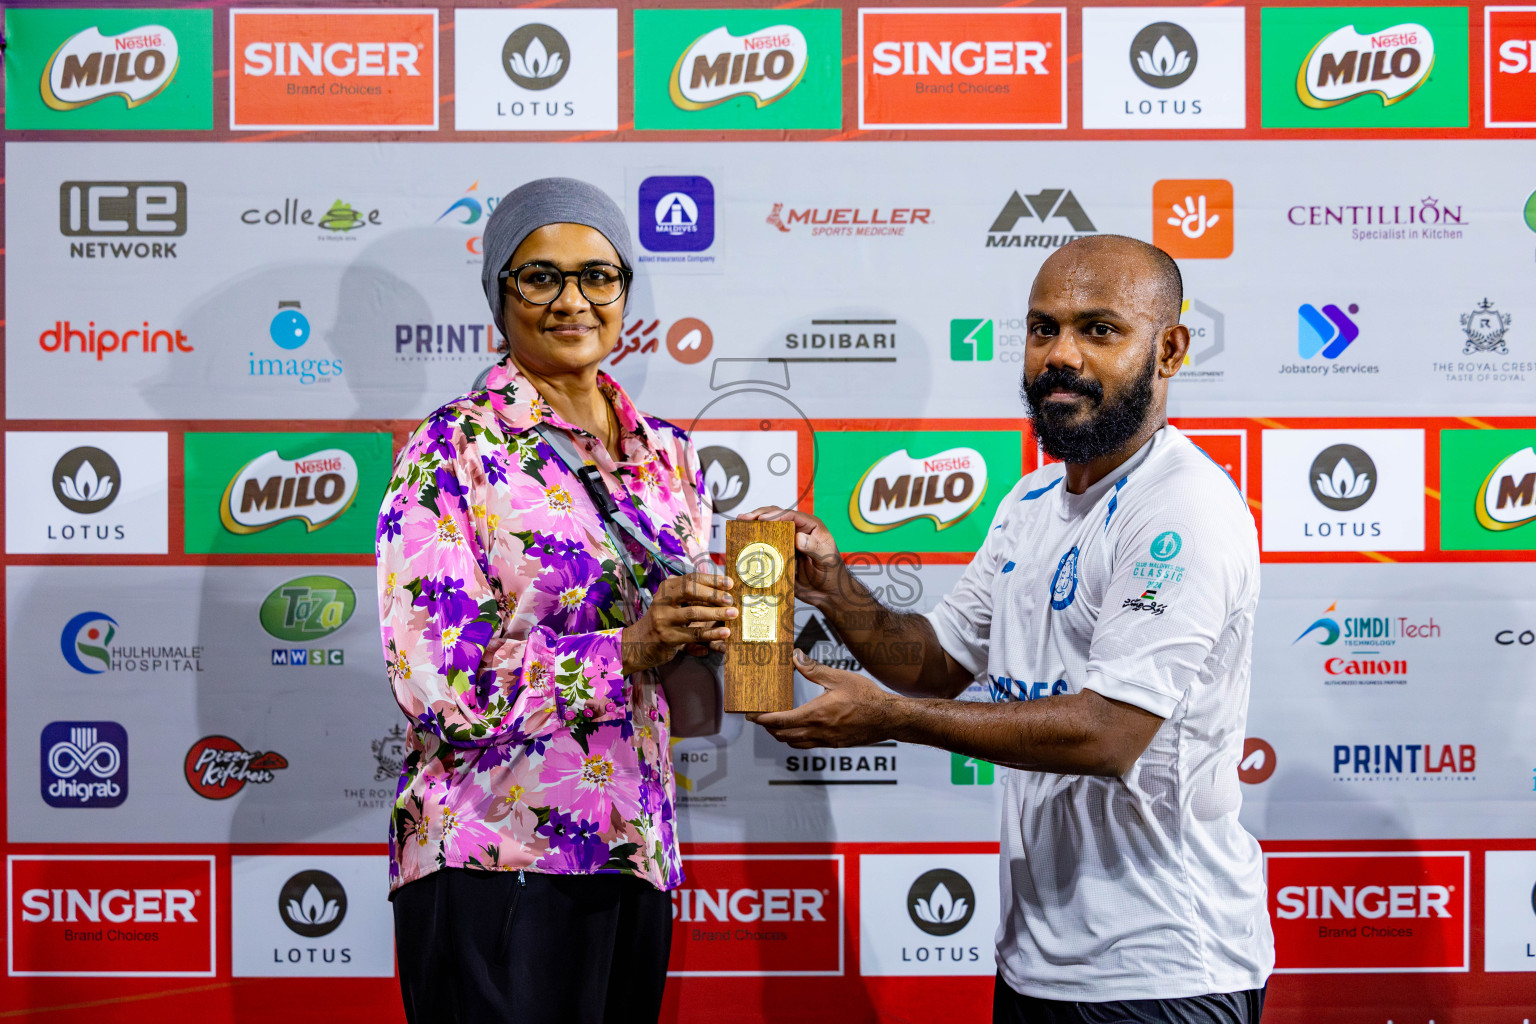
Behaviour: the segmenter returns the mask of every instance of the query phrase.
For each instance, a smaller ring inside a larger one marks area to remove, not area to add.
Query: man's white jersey
[[[1087,1001],[1186,997],[1263,986],[1275,962],[1259,845],[1237,821],[1241,798],[1237,769],[1245,737],[1254,614],[1260,585],[1254,520],[1230,478],[1176,428],[1166,425],[1136,456],[1080,496],[1067,493],[1060,463],[1025,476],[1003,500],[985,543],[954,590],[929,616],[944,649],[968,670],[987,677],[994,700],[1030,700],[1089,689],[1165,719],[1148,748],[1121,779],[1007,770],[1001,845],[1002,908],[997,957],[1002,977],[1016,992],[1041,998]]]

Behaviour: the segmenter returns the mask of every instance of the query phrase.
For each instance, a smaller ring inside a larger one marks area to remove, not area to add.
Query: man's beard
[[[1029,410],[1035,433],[1044,451],[1052,457],[1066,463],[1083,464],[1119,451],[1132,439],[1145,423],[1154,399],[1152,383],[1156,366],[1154,349],[1149,354],[1144,368],[1119,400],[1106,405],[1101,384],[1065,368],[1047,368],[1034,381],[1021,383],[1021,395]],[[1045,400],[1053,390],[1066,390],[1086,396],[1093,407],[1087,419],[1074,425],[1066,423],[1077,413],[1076,407],[1063,407]]]

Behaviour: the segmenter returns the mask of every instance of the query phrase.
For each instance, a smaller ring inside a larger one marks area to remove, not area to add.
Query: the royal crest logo
[[[41,84],[42,99],[48,107],[60,111],[73,110],[112,96],[122,96],[130,109],[149,101],[166,88],[174,77],[179,63],[177,37],[165,26],[150,24],[111,36],[105,36],[94,26],[72,35],[52,55],[45,66]]]
[[[804,33],[794,25],[780,24],[737,36],[722,26],[705,33],[685,49],[674,67],[669,84],[669,92],[674,105],[685,110],[703,110],[739,96],[751,97],[759,109],[786,96],[799,84],[807,66],[809,47]]]
[[[371,742],[371,751],[376,762],[374,781],[394,781],[399,778],[406,753],[404,730],[397,723],[384,736]]]
[[[1310,52],[1298,72],[1296,83],[1297,96],[1304,105],[1316,109],[1332,107],[1369,94],[1379,95],[1384,107],[1400,102],[1425,83],[1434,64],[1434,38],[1424,25],[1404,22],[1371,34],[1359,33],[1352,24],[1338,29],[1325,36]]]
[[[226,487],[220,506],[220,517],[226,529],[237,534],[256,533],[291,519],[303,520],[309,533],[325,526],[346,512],[358,493],[358,465],[350,452],[334,448],[319,451],[298,459],[283,458],[276,450],[268,451],[244,465]]]
[[[1482,353],[1509,354],[1504,336],[1512,321],[1512,316],[1497,309],[1489,299],[1484,298],[1473,310],[1460,316],[1460,323],[1466,338],[1463,354]]]
[[[987,481],[987,465],[979,451],[968,447],[956,447],[922,458],[912,457],[905,448],[886,455],[867,470],[854,489],[849,508],[850,519],[857,529],[866,533],[882,532],[919,519],[930,519],[942,531],[962,520],[980,504],[985,496]]]

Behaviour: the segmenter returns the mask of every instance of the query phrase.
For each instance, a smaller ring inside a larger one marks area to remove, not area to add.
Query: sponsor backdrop
[[[926,611],[957,581],[1008,487],[1041,463],[1018,400],[1029,280],[1053,247],[1103,231],[1151,239],[1181,260],[1193,348],[1172,389],[1172,416],[1240,486],[1260,527],[1263,572],[1243,781],[1245,823],[1264,843],[1279,962],[1265,1019],[1286,1024],[1520,1024],[1536,1017],[1536,692],[1536,172],[1536,6],[1039,5],[562,2],[468,9],[378,1],[340,5],[7,6],[4,16],[4,482],[6,976],[0,1014],[47,1007],[63,1020],[399,1020],[383,836],[403,753],[403,724],[382,672],[372,560],[373,519],[394,453],[415,424],[498,357],[478,278],[482,229],[501,195],[538,175],[579,175],[609,191],[631,217],[638,274],[609,370],[649,410],[692,429],[719,518],[768,502],[822,516],[869,586],[893,607]],[[1000,767],[918,746],[793,751],[731,715],[719,734],[674,743],[687,880],[677,894],[668,1020],[985,1020],[997,918]],[[821,616],[806,606],[795,617],[795,644],[831,665],[860,667]],[[1051,696],[1048,682],[979,679],[964,698]]]

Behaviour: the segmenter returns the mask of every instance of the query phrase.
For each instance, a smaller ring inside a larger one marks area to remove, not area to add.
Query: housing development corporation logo
[[[288,768],[289,764],[282,755],[274,751],[263,752],[246,750],[236,741],[226,736],[214,735],[201,738],[189,748],[184,760],[184,774],[189,785],[198,795],[211,800],[222,800],[235,796],[247,783],[259,785],[274,782],[277,771]]]
[[[1032,194],[1012,193],[989,228],[985,244],[987,248],[1033,247],[1054,249],[1068,242],[1096,231],[1095,225],[1070,189],[1052,188]],[[1039,235],[1015,233],[1021,219],[1027,226],[1032,222],[1059,229],[1066,227],[1076,233]],[[1063,221],[1061,226],[1053,221]]]
[[[107,721],[81,722],[51,722],[43,728],[40,738],[40,774],[42,798],[50,806],[62,808],[103,808],[120,806],[128,797],[128,739],[126,731],[119,723]]]

